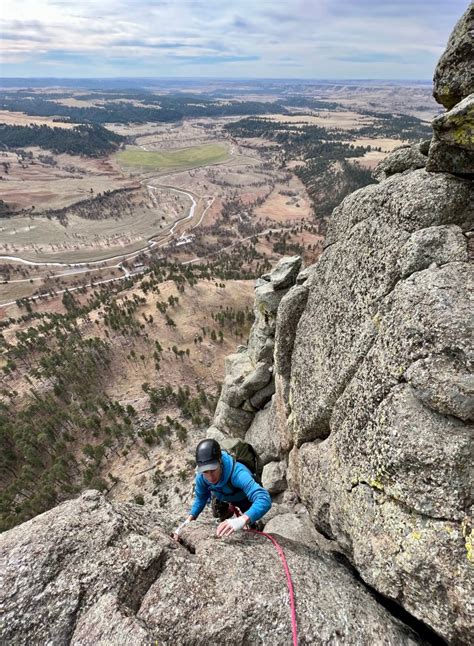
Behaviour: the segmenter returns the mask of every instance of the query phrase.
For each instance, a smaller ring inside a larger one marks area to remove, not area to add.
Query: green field
[[[148,168],[146,169],[161,170],[176,168],[192,168],[220,162],[226,160],[229,156],[229,152],[226,144],[208,144],[206,145],[196,146],[183,149],[160,152],[147,151],[135,149],[122,151],[117,153],[116,157],[121,166]]]

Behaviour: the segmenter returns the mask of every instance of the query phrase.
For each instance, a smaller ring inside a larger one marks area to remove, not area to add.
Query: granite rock
[[[472,93],[449,111],[435,118],[432,123],[434,131],[434,135],[429,150],[427,169],[432,172],[444,172],[466,176],[474,176],[474,93]]]
[[[286,473],[286,464],[283,460],[279,462],[270,462],[264,466],[262,476],[262,485],[272,494],[277,494],[282,492],[287,488]]]
[[[454,28],[449,39],[446,49],[439,61],[434,74],[434,89],[433,94],[436,100],[449,110],[467,96],[474,92],[474,44],[472,34],[474,30],[474,5],[471,1],[467,9]]]
[[[427,162],[427,157],[420,150],[419,144],[415,144],[411,146],[403,146],[394,150],[390,153],[378,164],[373,173],[373,177],[378,181],[382,181],[395,174],[411,171],[425,167]]]
[[[295,256],[291,257],[285,257],[280,260],[275,268],[270,274],[270,280],[275,290],[285,289],[294,285],[302,263],[302,258],[299,256]]]

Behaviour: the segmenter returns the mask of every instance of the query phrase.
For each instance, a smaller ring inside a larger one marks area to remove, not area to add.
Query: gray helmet
[[[213,439],[204,439],[199,442],[196,448],[196,462],[199,474],[205,472],[203,471],[213,470],[219,467],[221,456],[221,449],[219,443]]]

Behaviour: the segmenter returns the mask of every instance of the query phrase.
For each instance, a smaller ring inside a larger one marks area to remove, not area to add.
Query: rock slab
[[[147,646],[151,644],[201,646],[210,644],[286,646],[291,643],[291,627],[285,578],[279,561],[270,542],[261,536],[245,533],[227,540],[215,538],[215,525],[204,521],[192,523],[183,536],[184,547],[171,540],[163,529],[164,519],[139,506],[109,503],[99,492],[91,491],[3,534],[0,538],[0,553],[2,560],[2,605],[3,621],[0,628],[0,642],[14,646],[36,644],[77,645]],[[299,644],[334,643],[374,644],[383,637],[384,643],[395,646],[420,643],[415,634],[383,609],[346,568],[331,557],[284,538],[279,538],[286,555],[297,594]]]

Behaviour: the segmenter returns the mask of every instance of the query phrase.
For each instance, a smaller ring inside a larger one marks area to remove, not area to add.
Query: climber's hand
[[[248,516],[242,514],[240,517],[228,519],[219,524],[217,528],[216,533],[218,537],[226,537],[231,536],[234,532],[242,530],[249,520]]]
[[[180,524],[173,532],[172,534],[172,538],[177,541],[178,540],[183,529],[191,522],[191,518],[188,517],[185,521]]]

